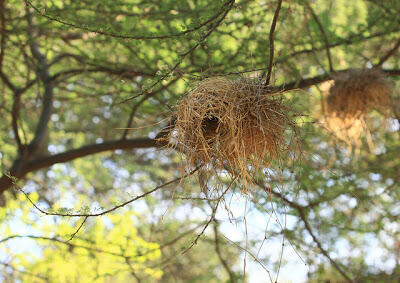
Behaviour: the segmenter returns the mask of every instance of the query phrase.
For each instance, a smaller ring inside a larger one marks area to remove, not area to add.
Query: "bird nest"
[[[356,145],[358,148],[361,144],[361,136],[365,131],[369,136],[369,130],[366,121],[367,114],[374,109],[386,115],[390,113],[392,106],[392,100],[391,96],[392,90],[390,83],[381,71],[374,69],[355,69],[340,74],[335,77],[333,86],[329,90],[329,94],[327,98],[326,105],[325,122],[328,129],[336,135],[336,137],[350,145]]]
[[[291,146],[292,142],[286,142],[285,132],[288,127],[296,128],[289,114],[289,110],[280,99],[273,98],[264,90],[263,86],[252,80],[243,78],[235,80],[219,77],[204,80],[186,96],[181,99],[176,108],[174,129],[167,138],[173,148],[179,147],[179,151],[183,153],[187,162],[185,167],[204,165],[215,172],[222,171],[227,172],[242,182],[246,187],[264,168],[268,168],[273,162],[282,160],[282,156]]]

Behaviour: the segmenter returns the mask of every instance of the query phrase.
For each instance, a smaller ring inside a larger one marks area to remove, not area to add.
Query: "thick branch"
[[[62,163],[71,161],[78,158],[102,152],[120,149],[125,150],[140,148],[160,147],[165,145],[165,142],[158,142],[157,140],[168,133],[173,126],[174,122],[173,118],[169,126],[161,131],[159,135],[154,139],[147,138],[129,139],[105,142],[100,144],[96,144],[84,146],[78,149],[71,150],[63,153],[57,154],[51,156],[38,158],[30,161],[24,164],[20,160],[16,160],[10,171],[9,169],[11,175],[17,178],[23,178],[27,173],[51,166],[57,163]],[[332,79],[332,75],[325,74],[309,78],[292,82],[273,88],[275,89],[270,90],[272,94],[278,94],[283,91],[306,88]],[[0,193],[6,190],[12,186],[12,181],[7,176],[3,175],[0,179]],[[392,70],[383,70],[387,75],[400,76],[400,70],[394,69]],[[348,71],[349,70],[343,70],[333,73],[335,74]]]
[[[29,150],[29,155],[34,155],[35,151],[37,150],[44,139],[47,131],[48,123],[50,119],[52,111],[53,91],[53,82],[49,73],[48,63],[46,57],[41,53],[37,44],[34,38],[33,32],[32,19],[31,14],[28,7],[26,9],[28,25],[28,39],[31,52],[33,56],[38,62],[37,77],[43,82],[44,88],[43,103],[42,110],[39,121],[36,127],[35,134],[33,139],[29,145],[28,152]]]
[[[18,123],[20,108],[20,100],[21,94],[19,91],[15,91],[14,93],[12,111],[11,115],[12,117],[12,128],[14,133],[15,139],[17,143],[18,149],[20,154],[22,154],[23,149],[22,148],[22,143],[19,134],[18,127]]]
[[[298,89],[304,89],[321,83],[330,80],[332,80],[334,76],[335,75],[349,71],[351,69],[347,69],[345,70],[335,71],[334,73],[330,74],[326,74],[320,75],[310,78],[302,79],[283,84],[279,86],[272,88],[270,91],[271,94],[278,94],[283,91],[288,91]],[[390,70],[382,70],[386,75],[391,76],[400,76],[400,69],[394,69]]]
[[[22,178],[31,172],[51,166],[58,163],[63,163],[67,162],[90,155],[103,152],[117,150],[130,150],[140,148],[148,148],[165,146],[164,144],[153,139],[147,138],[136,138],[138,139],[124,140],[110,141],[98,144],[87,145],[80,148],[49,156],[37,158],[22,164],[20,160],[16,161],[10,170],[10,175],[11,175],[17,178]],[[4,192],[13,185],[13,181],[8,176],[4,175],[0,178],[0,193]]]

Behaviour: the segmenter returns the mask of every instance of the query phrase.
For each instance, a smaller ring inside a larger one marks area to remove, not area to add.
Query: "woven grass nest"
[[[222,77],[215,77],[203,81],[186,96],[181,99],[176,108],[176,118],[174,130],[170,133],[168,138],[172,147],[178,147],[185,157],[187,162],[185,166],[207,165],[210,170],[215,172],[225,170],[244,185],[251,183],[253,179],[262,169],[270,166],[273,161],[280,161],[283,153],[291,147],[289,142],[285,141],[285,130],[289,127],[296,128],[290,117],[288,109],[281,100],[272,97],[263,91],[263,87],[253,80],[243,78],[232,80]]]
[[[329,90],[329,94],[327,98],[325,118],[327,128],[335,134],[339,139],[344,141],[350,145],[356,145],[358,148],[361,144],[361,136],[365,131],[369,135],[368,127],[366,122],[367,114],[374,109],[385,115],[390,113],[392,106],[392,100],[391,96],[392,90],[391,83],[380,70],[372,69],[355,69],[335,76],[333,85]]]

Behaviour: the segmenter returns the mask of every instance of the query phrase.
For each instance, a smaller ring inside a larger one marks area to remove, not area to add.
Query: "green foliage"
[[[181,254],[196,239],[210,218],[217,199],[230,182],[223,171],[219,180],[195,177],[168,185],[155,192],[101,217],[77,218],[44,215],[32,206],[21,192],[11,188],[9,180],[23,189],[34,203],[47,212],[62,214],[84,214],[105,211],[182,175],[182,162],[176,152],[155,147],[153,138],[169,125],[175,104],[201,80],[214,75],[259,77],[267,69],[270,54],[270,28],[278,1],[238,0],[231,6],[232,1],[186,0],[145,1],[141,0],[26,1],[27,9],[20,1],[8,0],[0,10],[1,59],[0,64],[0,166],[1,170],[0,191],[5,187],[6,193],[0,197],[0,236],[5,241],[0,243],[0,281],[38,282],[43,279],[52,282],[132,282],[241,282],[267,278],[265,269],[284,278],[294,277],[283,268],[295,263],[300,273],[309,273],[310,280],[344,278],[332,261],[351,278],[374,278],[385,271],[397,276],[400,254],[399,202],[400,198],[399,86],[400,62],[399,51],[391,53],[400,35],[400,5],[398,0],[346,0],[283,1],[274,36],[274,65],[271,83],[274,87],[292,86],[303,90],[282,93],[282,99],[297,112],[302,156],[295,164],[285,162],[264,170],[271,175],[263,181],[265,186],[251,188],[247,195],[241,197],[238,186],[233,185],[219,205],[216,222],[212,221],[189,252]],[[367,117],[372,136],[364,135],[359,156],[324,128],[322,119],[328,79],[332,79],[327,54],[327,43],[334,71],[372,66],[389,54],[382,66],[393,85],[393,114],[386,118],[374,110]],[[257,261],[247,253],[247,264],[257,266],[261,271],[244,275],[244,247],[257,257]],[[39,123],[50,88],[52,93],[49,122]],[[40,129],[47,129],[34,150],[32,142]],[[319,20],[313,17],[305,3],[309,3]],[[325,76],[324,80],[309,84],[307,79],[320,79]],[[212,229],[218,222],[219,238]],[[282,236],[286,241],[281,259]],[[223,185],[216,188],[215,183],[222,180]]]
[[[7,208],[0,208],[0,221],[9,228],[1,233],[2,239],[9,235],[17,235],[21,228],[15,226],[16,222],[25,224],[24,230],[40,232],[40,236],[22,236],[23,240],[15,237],[14,241],[26,244],[19,252],[13,251],[12,244],[1,247],[2,253],[8,254],[7,258],[11,260],[13,266],[18,266],[18,269],[26,271],[16,277],[24,282],[31,282],[32,278],[40,277],[52,282],[73,282],[77,280],[81,282],[107,282],[111,280],[126,281],[134,280],[137,276],[154,280],[160,279],[163,273],[159,268],[150,265],[161,258],[161,252],[159,244],[146,241],[139,235],[134,225],[138,217],[132,212],[126,211],[117,215],[109,215],[105,217],[88,220],[86,224],[79,233],[75,233],[82,220],[78,219],[76,221],[66,218],[54,222],[49,219],[37,221],[30,206],[23,195],[19,194],[18,200],[9,199]],[[38,198],[37,193],[32,193],[29,197],[36,202]],[[69,209],[59,209],[61,213],[69,212]],[[32,238],[38,242],[32,242]]]

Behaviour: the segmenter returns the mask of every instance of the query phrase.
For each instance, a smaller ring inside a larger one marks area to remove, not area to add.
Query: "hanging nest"
[[[262,86],[253,80],[243,78],[235,80],[219,77],[203,81],[178,103],[176,110],[176,118],[174,130],[167,137],[170,144],[174,148],[178,147],[181,152],[185,155],[187,163],[184,167],[204,165],[213,172],[224,171],[236,178],[246,187],[262,169],[270,166],[273,161],[281,161],[282,154],[290,148],[292,143],[285,143],[285,131],[289,126],[295,129],[294,124],[289,116],[287,107],[283,105],[281,100],[273,98],[264,91]]]
[[[392,90],[391,85],[382,72],[376,69],[356,69],[340,74],[334,78],[334,84],[329,90],[329,94],[327,98],[325,118],[326,126],[336,137],[350,145],[355,145],[358,149],[361,145],[361,135],[365,132],[369,138],[369,143],[371,148],[371,142],[369,130],[366,122],[367,114],[374,109],[387,116],[391,112],[392,102],[391,94]]]

